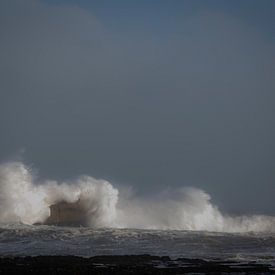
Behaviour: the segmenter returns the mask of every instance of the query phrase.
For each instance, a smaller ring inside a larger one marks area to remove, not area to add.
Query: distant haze
[[[217,205],[226,212],[275,214],[275,92],[274,23],[275,1],[270,0],[172,1],[74,1],[2,0],[0,4],[0,158],[2,162],[19,159],[38,170],[40,178],[67,179],[83,174],[105,179],[119,185],[130,185],[139,196],[148,196],[164,190],[191,186],[203,189],[210,194]]]

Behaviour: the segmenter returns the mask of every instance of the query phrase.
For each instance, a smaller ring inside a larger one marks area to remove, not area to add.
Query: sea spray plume
[[[254,215],[248,216],[242,215],[244,216],[229,217],[231,216],[225,216],[224,221],[223,231],[226,232],[237,232],[235,233],[242,232],[266,232],[275,233],[275,217],[271,216],[263,215]]]
[[[46,196],[41,187],[33,185],[33,178],[29,170],[21,162],[11,162],[0,165],[0,222],[20,222],[28,224],[32,224],[36,222],[41,222],[47,218],[50,214]]]
[[[209,195],[202,190],[189,187],[170,191],[149,200],[136,199],[126,200],[118,204],[119,209],[118,211],[119,215],[118,222],[129,227],[137,227],[147,229],[170,229],[193,230],[223,231],[223,218],[217,207],[211,204]]]
[[[146,199],[142,199],[130,197],[126,199],[120,199],[118,206],[118,217],[117,222],[119,227],[124,227],[148,229],[161,229],[184,230],[210,231],[223,232],[275,232],[275,217],[262,215],[244,216],[239,216],[235,217],[223,215],[216,205],[211,204],[211,196],[202,190],[195,188],[189,187],[176,190],[172,190],[165,193],[154,198]]]
[[[125,193],[118,199],[118,190],[105,180],[98,180],[88,176],[81,176],[73,181],[60,183],[53,181],[36,182],[30,170],[22,162],[11,162],[0,165],[0,223],[21,222],[26,224],[43,223],[50,217],[50,206],[65,202],[71,204],[76,204],[80,211],[84,211],[86,225],[96,227],[113,227],[128,228],[161,229],[198,230],[225,232],[275,232],[275,217],[260,215],[235,217],[223,215],[216,206],[211,203],[211,197],[202,190],[195,188],[184,188],[177,190],[168,191],[157,196],[146,198],[136,198],[132,196],[127,197]]]
[[[116,207],[118,192],[111,184],[103,180],[99,180],[86,176],[81,176],[74,182],[58,184],[56,181],[46,181],[42,183],[35,183],[32,175],[29,169],[23,164],[19,162],[11,162],[0,165],[0,222],[21,222],[27,224],[42,223],[50,216],[50,206],[63,201],[69,203],[73,203],[79,201],[82,209],[86,211],[87,225],[98,227],[107,226],[111,226],[116,216]]]
[[[42,186],[46,194],[48,205],[53,205],[61,202],[74,203],[79,202],[79,209],[85,212],[86,221],[83,224],[95,227],[108,227],[112,226],[114,221],[116,218],[116,205],[118,198],[118,190],[113,187],[110,183],[104,180],[98,180],[88,176],[80,176],[74,181],[68,182],[64,182],[60,184],[54,181],[48,181]]]

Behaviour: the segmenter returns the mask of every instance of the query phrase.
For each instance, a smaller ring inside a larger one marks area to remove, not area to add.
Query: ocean
[[[212,271],[234,272],[238,267],[240,275],[247,267],[256,274],[273,274],[275,270],[275,217],[266,215],[231,215],[224,213],[213,203],[209,194],[198,188],[188,187],[162,192],[158,195],[147,197],[137,197],[106,181],[83,175],[71,181],[61,182],[50,180],[38,180],[30,168],[19,162],[13,162],[0,165],[0,264],[3,272],[22,273],[32,270],[33,274],[61,269],[65,272],[97,272],[101,274],[100,266],[105,266],[106,275],[113,268],[117,269],[117,274],[128,274],[128,269],[135,270],[136,274],[143,272],[150,266],[152,272],[158,272],[159,266],[171,269],[169,274],[179,274],[175,272],[206,272],[210,267]],[[59,266],[62,256],[67,256],[63,266]],[[134,264],[141,261],[143,266]],[[93,258],[104,255],[104,258]],[[134,255],[129,258],[124,255]]]
[[[244,263],[254,261],[258,263],[270,264],[275,266],[275,233],[255,233],[251,232],[241,233],[220,233],[200,231],[172,230],[157,230],[105,228],[97,229],[86,227],[67,227],[40,225],[6,224],[0,225],[0,257],[50,255],[71,255],[85,257],[90,257],[98,255],[136,255],[147,254],[161,256],[168,256],[172,258],[179,258],[181,257],[194,259],[217,260],[233,260]]]

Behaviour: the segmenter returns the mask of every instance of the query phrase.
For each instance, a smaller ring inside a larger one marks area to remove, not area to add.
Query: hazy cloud
[[[1,133],[0,148],[2,160],[22,148],[26,148],[26,159],[41,169],[42,176],[65,178],[82,173],[89,173],[96,177],[105,178],[119,182],[133,184],[137,190],[144,194],[170,186],[193,185],[207,190],[221,206],[227,209],[274,213],[275,149],[275,134],[274,121],[275,114],[274,73],[274,43],[257,29],[222,11],[207,9],[181,17],[176,28],[158,32],[148,31],[134,22],[129,23],[128,32],[113,32],[103,20],[89,11],[74,5],[54,5],[36,1],[0,1],[0,129]]]

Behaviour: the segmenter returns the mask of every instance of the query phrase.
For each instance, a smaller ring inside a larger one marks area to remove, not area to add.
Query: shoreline
[[[0,257],[0,274],[103,274],[190,274],[264,274],[275,274],[275,267],[268,264],[262,264],[254,262],[245,263],[236,261],[223,261],[221,260],[211,261],[199,259],[192,259],[184,258],[172,259],[168,256],[154,256],[145,254],[143,255],[128,255],[96,256],[87,258],[76,256],[50,256]]]

